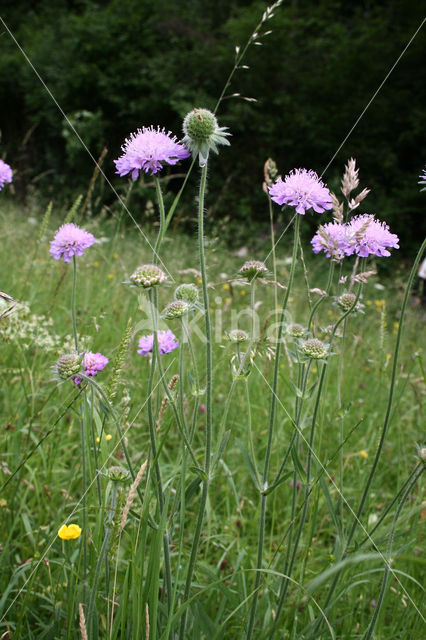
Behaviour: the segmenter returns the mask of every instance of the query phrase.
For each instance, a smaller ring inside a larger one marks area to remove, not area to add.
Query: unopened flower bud
[[[356,299],[356,295],[352,293],[344,293],[337,299],[337,303],[340,308],[344,311],[346,312],[350,310],[354,304]],[[355,310],[360,307],[357,304],[354,310]]]
[[[56,364],[56,371],[59,377],[64,380],[76,374],[80,371],[81,367],[81,357],[78,353],[63,354],[58,360]]]
[[[250,281],[254,280],[257,277],[268,272],[266,265],[262,262],[254,260],[250,260],[245,262],[243,266],[239,269],[239,273]]]
[[[169,320],[173,319],[180,318],[189,312],[190,308],[190,304],[182,300],[175,300],[168,304],[162,313],[162,317]]]
[[[216,117],[210,110],[195,108],[186,115],[183,124],[184,137],[183,142],[194,156],[199,155],[200,166],[204,166],[207,161],[210,149],[218,154],[217,145],[228,145],[230,144],[226,137],[230,135],[226,130],[226,127],[219,127]]]
[[[248,334],[244,331],[239,329],[236,329],[229,332],[229,340],[235,343],[239,343],[246,342],[249,338]]]
[[[107,475],[109,479],[114,482],[126,482],[130,477],[129,471],[124,468],[120,466],[113,466],[108,469]]]
[[[150,264],[146,264],[138,267],[135,271],[130,277],[131,282],[135,284],[144,288],[149,288],[159,284],[166,281],[167,277],[165,273],[156,265]]]
[[[298,324],[291,324],[287,329],[287,334],[294,338],[300,338],[304,336],[306,332],[302,325]]]
[[[198,288],[194,284],[188,283],[190,284],[183,284],[177,287],[175,291],[175,299],[180,300],[186,302],[190,304],[195,304],[198,300]]]
[[[321,359],[325,358],[327,354],[327,350],[326,346],[323,342],[319,340],[314,338],[303,342],[302,346],[302,350],[304,354],[310,358],[315,359]]]

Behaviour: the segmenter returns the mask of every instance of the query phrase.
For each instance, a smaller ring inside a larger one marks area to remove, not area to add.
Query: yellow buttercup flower
[[[108,441],[110,441],[112,439],[112,435],[108,434],[105,435],[105,440]]]
[[[77,524],[73,524],[67,525],[63,524],[58,531],[58,536],[63,540],[70,540],[78,538],[81,534],[82,530]]]
[[[362,458],[366,459],[368,458],[368,454],[367,451],[363,450],[362,449],[359,453],[359,454]]]

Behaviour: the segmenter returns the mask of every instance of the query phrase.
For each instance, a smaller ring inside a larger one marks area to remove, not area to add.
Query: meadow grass
[[[1,322],[1,392],[2,404],[0,605],[2,638],[47,638],[177,638],[185,615],[185,639],[244,638],[252,611],[254,638],[365,638],[383,592],[374,638],[422,638],[424,555],[421,550],[422,495],[418,483],[423,467],[415,449],[423,437],[422,408],[425,400],[424,361],[421,340],[424,312],[409,305],[401,345],[390,427],[355,535],[345,551],[345,544],[371,468],[386,411],[401,302],[408,273],[395,255],[389,259],[393,278],[370,277],[362,292],[363,313],[350,316],[341,326],[328,359],[319,408],[315,406],[322,363],[311,362],[303,389],[294,355],[296,345],[287,335],[279,363],[275,429],[272,435],[269,488],[260,481],[267,446],[269,402],[276,346],[268,339],[267,314],[284,295],[280,288],[257,282],[254,293],[261,336],[241,369],[235,347],[225,333],[237,327],[251,332],[250,286],[236,276],[242,260],[215,238],[206,247],[213,342],[212,434],[215,451],[197,557],[188,593],[184,586],[205,475],[203,469],[206,424],[203,319],[192,330],[192,352],[185,342],[181,320],[166,322],[181,342],[180,349],[161,357],[165,383],[181,375],[166,404],[166,392],[157,375],[150,381],[149,359],[136,354],[137,339],[151,329],[146,298],[126,283],[137,265],[151,261],[151,251],[134,226],[103,217],[91,218],[75,212],[75,219],[99,240],[79,258],[76,315],[80,350],[102,351],[111,362],[95,379],[107,395],[117,354],[124,356],[111,404],[90,385],[86,390],[54,379],[52,367],[60,354],[72,350],[72,267],[49,257],[49,242],[64,217],[54,210],[48,222],[41,211],[18,207],[2,198],[0,225],[4,248],[0,257],[4,291],[29,307],[17,309]],[[161,311],[172,298],[175,285],[185,282],[199,283],[197,248],[196,238],[168,230],[160,254],[171,277],[159,290]],[[288,320],[306,326],[309,313],[304,269],[299,257],[288,302]],[[310,288],[326,288],[328,263],[304,249]],[[315,334],[327,338],[324,330],[342,315],[331,297],[323,301],[314,320]],[[260,580],[254,593],[258,548],[259,495],[268,491]],[[288,283],[291,253],[287,234],[276,249],[278,282]],[[130,467],[134,476],[143,467],[129,503],[130,481],[113,483],[107,471],[113,466]],[[62,523],[84,522],[81,539],[61,541],[56,534]],[[148,411],[158,418],[155,436],[158,456],[153,461]],[[191,450],[184,446],[178,420],[188,426]],[[313,413],[317,414],[311,457],[307,445]],[[255,258],[264,259],[271,249],[257,245]],[[146,227],[144,231],[154,245],[157,231]],[[276,488],[271,482],[286,460]],[[129,343],[123,340],[127,326],[132,328]],[[83,497],[82,463],[88,492]],[[120,433],[125,433],[126,458]],[[383,587],[390,564],[389,583]],[[338,574],[336,589],[329,589]],[[125,523],[121,520],[127,499]]]

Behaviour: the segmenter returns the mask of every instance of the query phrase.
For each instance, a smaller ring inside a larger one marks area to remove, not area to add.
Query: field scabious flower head
[[[95,237],[90,233],[79,227],[73,223],[68,223],[63,225],[59,228],[50,244],[50,253],[53,258],[57,260],[63,258],[65,263],[69,263],[74,255],[79,256],[83,255],[83,251],[95,243]]]
[[[85,376],[96,376],[99,371],[103,370],[109,361],[107,357],[98,352],[96,353],[86,352],[83,359],[83,366],[85,370]]]
[[[109,468],[107,474],[109,479],[114,482],[125,482],[130,479],[130,472],[124,468],[116,465]]]
[[[238,343],[247,342],[249,337],[247,333],[243,330],[239,329],[235,329],[235,330],[230,331],[228,335],[230,341],[236,343]]]
[[[273,201],[280,205],[286,205],[295,207],[297,213],[304,215],[307,209],[313,208],[315,212],[320,213],[332,208],[332,200],[330,192],[315,172],[311,170],[301,169],[294,169],[285,177],[284,181],[280,177],[269,189],[269,193]]]
[[[11,167],[6,163],[2,160],[0,158],[0,190],[4,188],[5,183],[11,183],[13,175]]]
[[[262,262],[254,260],[250,260],[245,262],[243,266],[239,269],[239,273],[250,281],[251,281],[260,276],[268,272],[266,265]]]
[[[187,158],[190,154],[183,144],[177,141],[176,136],[172,136],[171,132],[166,133],[164,129],[159,128],[155,129],[151,126],[138,129],[136,133],[132,133],[125,143],[122,147],[124,154],[114,161],[117,169],[116,173],[122,176],[127,175],[130,171],[132,179],[137,179],[141,170],[152,175],[163,169],[163,164],[174,165],[180,160]]]
[[[109,361],[107,357],[99,353],[86,352],[83,357],[82,364],[85,376],[90,376],[95,377],[99,371],[103,370]],[[77,375],[72,378],[74,382],[78,387],[81,383],[83,379]]]
[[[180,318],[187,314],[190,310],[190,304],[183,300],[174,300],[166,306],[162,313],[162,317],[169,320]]]
[[[58,377],[65,380],[76,374],[80,371],[81,367],[81,356],[76,353],[69,353],[61,356],[56,363],[55,367]]]
[[[354,304],[356,299],[356,295],[352,293],[348,292],[343,294],[337,298],[337,305],[345,312],[350,310]],[[353,311],[358,311],[361,307],[360,303],[357,303]]]
[[[70,540],[77,539],[81,534],[82,530],[79,525],[75,524],[66,525],[62,525],[58,531],[58,535],[60,539],[65,540]]]
[[[175,300],[181,300],[188,303],[192,305],[196,304],[198,300],[198,288],[193,284],[189,283],[187,284],[183,284],[178,286],[175,291]]]
[[[314,253],[324,252],[328,258],[332,258],[336,260],[342,260],[346,254],[347,246],[347,229],[346,225],[336,222],[331,222],[324,225],[320,225],[315,235],[311,241]]]
[[[131,282],[136,285],[140,286],[144,288],[149,288],[162,283],[166,281],[167,277],[165,273],[158,266],[151,264],[146,264],[138,267],[135,271],[130,277]]]
[[[226,131],[227,127],[219,127],[216,117],[212,112],[206,109],[195,108],[184,117],[183,128],[184,135],[183,142],[192,153],[194,157],[199,155],[199,163],[201,167],[205,166],[209,155],[211,149],[217,154],[218,152],[217,145],[231,145],[227,137],[231,134]]]
[[[390,232],[389,227],[386,223],[375,220],[374,215],[363,214],[354,217],[347,225],[347,242],[345,251],[346,255],[351,255],[354,253],[361,257],[366,257],[372,254],[381,257],[387,257],[391,255],[387,247],[399,249],[399,239],[397,235]]]
[[[419,184],[423,186],[423,188],[419,191],[425,191],[426,189],[426,167],[419,176],[420,180],[418,183]]]
[[[287,327],[287,334],[292,337],[295,338],[300,338],[304,336],[306,332],[305,328],[301,325],[296,323],[297,324],[292,324]]]
[[[170,329],[166,331],[158,331],[157,333],[159,349],[160,354],[168,354],[179,346],[179,343]],[[154,341],[154,334],[150,334],[140,338],[138,345],[139,346],[138,353],[146,357],[153,351]]]
[[[302,343],[302,350],[305,355],[312,359],[324,359],[327,355],[327,348],[325,344],[321,341],[317,339],[313,338]]]

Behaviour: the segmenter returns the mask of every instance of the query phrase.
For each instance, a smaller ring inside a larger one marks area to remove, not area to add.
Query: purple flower
[[[125,143],[122,147],[123,153],[115,162],[117,172],[121,177],[131,172],[133,180],[138,178],[140,169],[153,175],[162,169],[164,163],[171,165],[175,164],[180,160],[190,156],[189,152],[182,143],[177,142],[176,136],[171,137],[171,132],[166,133],[164,129],[157,128],[156,131],[152,126],[138,129],[136,133],[132,133]]]
[[[12,177],[13,175],[11,167],[2,160],[0,158],[0,190],[4,187],[5,183],[11,183],[12,181]]]
[[[68,223],[61,226],[56,233],[53,240],[50,245],[50,253],[53,258],[57,260],[63,257],[65,263],[69,263],[71,259],[74,255],[80,256],[83,255],[83,250],[91,246],[95,241],[95,237],[90,233],[72,223]]]
[[[426,189],[426,169],[424,169],[420,176],[419,175],[420,181],[417,183],[423,186],[423,189],[419,190],[421,191],[425,191]]]
[[[375,220],[373,215],[363,214],[354,217],[347,225],[347,243],[345,251],[346,255],[351,255],[354,253],[361,257],[366,257],[372,254],[381,257],[387,257],[391,254],[387,249],[387,247],[399,248],[399,239],[397,235],[390,232],[389,227],[386,223]]]
[[[86,352],[83,358],[82,365],[86,376],[91,376],[95,377],[99,371],[103,370],[109,361],[107,357],[98,352],[96,353],[90,352]],[[82,380],[81,376],[74,376],[73,380],[76,385],[80,385]]]
[[[295,207],[297,213],[304,215],[307,209],[313,208],[315,212],[320,213],[332,208],[332,201],[330,192],[314,171],[303,169],[295,169],[286,176],[284,182],[280,177],[269,189],[269,193],[273,201],[280,205],[284,204]]]
[[[160,354],[168,354],[179,346],[176,336],[175,336],[170,329],[166,331],[158,331],[157,334]],[[145,357],[153,351],[154,337],[154,333],[141,337],[138,344],[139,348],[137,352]]]
[[[346,238],[347,234],[347,229],[346,225],[335,222],[331,222],[324,225],[320,225],[315,235],[311,241],[314,253],[319,253],[320,251],[324,251],[327,257],[341,260],[346,254],[346,250],[347,242]]]

